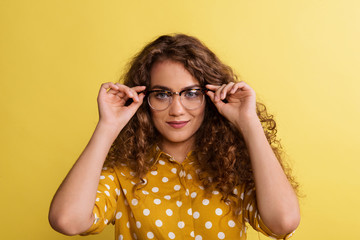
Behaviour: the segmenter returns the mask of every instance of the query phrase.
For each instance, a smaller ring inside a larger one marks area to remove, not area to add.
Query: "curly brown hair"
[[[216,188],[222,193],[223,200],[232,202],[228,196],[234,196],[233,191],[235,187],[241,184],[245,184],[247,190],[255,187],[253,174],[248,151],[241,133],[226,119],[219,112],[207,95],[204,121],[196,134],[194,151],[200,171],[199,176],[204,185],[205,189]],[[150,72],[154,62],[169,60],[181,63],[189,73],[197,79],[203,88],[206,84],[220,85],[238,81],[237,77],[229,66],[222,63],[217,56],[195,37],[182,34],[163,35],[147,45],[130,62],[128,71],[124,76],[124,84],[130,87],[143,86],[150,87]],[[107,157],[106,165],[116,165],[121,162],[126,162],[143,183],[143,178],[153,165],[148,160],[148,155],[155,144],[159,142],[161,136],[153,125],[149,105],[144,103],[120,133],[111,148]],[[267,110],[264,104],[257,102],[257,114],[262,124],[265,135],[294,189],[297,190],[298,185],[291,173],[290,167],[283,161],[281,144],[276,136],[277,132],[276,123],[272,115],[268,114]],[[240,206],[236,206],[234,210],[239,210]]]

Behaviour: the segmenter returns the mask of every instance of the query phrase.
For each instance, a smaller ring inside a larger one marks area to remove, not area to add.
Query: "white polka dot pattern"
[[[189,208],[187,212],[189,214],[187,215],[192,215],[192,208]]]
[[[209,204],[209,200],[208,199],[204,199],[202,202],[203,205],[207,206]]]
[[[118,212],[116,215],[116,219],[120,219],[122,216],[122,212]]]
[[[225,238],[225,234],[223,232],[219,232],[218,235],[219,240],[220,239],[224,239]]]
[[[235,228],[235,222],[233,220],[229,220],[228,223],[229,227],[233,228],[234,226]]]
[[[153,239],[154,238],[154,234],[152,232],[148,232],[147,235],[147,236],[149,239]]]
[[[138,200],[136,199],[132,199],[131,203],[132,203],[133,206],[136,206],[138,204]]]
[[[155,224],[157,227],[161,227],[163,224],[161,220],[156,220]]]
[[[116,188],[115,191],[117,196],[118,196],[122,193],[121,192],[120,190]]]
[[[170,239],[175,239],[175,234],[173,232],[169,232],[168,236],[169,236]]]
[[[198,219],[200,217],[200,213],[196,211],[196,212],[193,213],[193,217],[194,219]]]
[[[144,209],[143,211],[143,215],[148,216],[150,214],[150,210],[148,209]]]
[[[166,215],[171,216],[173,215],[173,211],[171,209],[167,209],[166,211]]]
[[[206,229],[210,229],[212,227],[212,223],[209,221],[208,220],[205,224],[205,227]]]
[[[179,221],[178,223],[178,227],[181,229],[184,228],[185,224],[183,221]]]
[[[188,157],[181,165],[165,154],[155,154],[159,159],[153,158],[154,166],[142,180],[136,177],[135,170],[131,170],[128,164],[122,164],[117,168],[103,169],[101,175],[95,203],[98,207],[94,209],[94,224],[86,233],[100,231],[108,224],[115,222],[116,239],[181,239],[191,237],[196,240],[209,239],[246,239],[246,232],[245,221],[249,222],[256,230],[273,237],[278,237],[267,231],[262,222],[257,208],[254,190],[245,191],[245,186],[236,186],[229,198],[235,201],[242,201],[243,208],[236,212],[236,217],[229,212],[229,202],[221,201],[222,195],[217,188],[209,187],[207,191],[197,176],[201,171],[194,162],[195,157]],[[140,183],[137,190],[133,191],[134,183]],[[210,181],[214,179],[205,177]],[[288,235],[283,237],[287,239]]]
[[[202,240],[202,236],[201,235],[197,235],[195,238],[195,240]]]

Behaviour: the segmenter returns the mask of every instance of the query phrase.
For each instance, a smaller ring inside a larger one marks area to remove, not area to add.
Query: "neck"
[[[162,151],[163,151],[171,155],[177,162],[182,163],[185,159],[188,153],[192,150],[194,145],[194,141],[189,141],[178,143],[169,142],[165,140],[162,140],[159,145]]]

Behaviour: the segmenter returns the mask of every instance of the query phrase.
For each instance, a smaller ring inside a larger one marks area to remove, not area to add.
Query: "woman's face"
[[[205,110],[205,99],[201,106],[193,110],[189,110],[184,107],[180,101],[180,96],[174,93],[171,104],[167,109],[159,111],[151,109],[151,114],[153,122],[156,128],[162,136],[162,145],[178,143],[184,143],[188,146],[192,146],[195,138],[195,134],[203,122]],[[151,79],[150,90],[160,90],[164,89],[173,92],[179,92],[187,88],[201,88],[199,82],[185,69],[181,63],[176,62],[169,60],[157,62],[152,66],[151,73]]]

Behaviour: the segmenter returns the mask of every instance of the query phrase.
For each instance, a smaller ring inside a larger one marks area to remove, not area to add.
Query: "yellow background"
[[[60,0],[50,1],[0,0],[0,135],[0,163],[1,205],[0,216],[1,239],[70,239],[52,230],[47,221],[48,208],[53,194],[89,139],[97,121],[96,95],[101,83],[118,80],[126,63],[145,44],[161,34],[179,32],[197,36],[256,90],[258,97],[266,103],[270,111],[275,114],[278,124],[280,137],[306,197],[301,200],[302,221],[293,239],[327,239],[359,239],[360,220],[359,141],[360,99],[360,2],[356,0],[312,0],[288,1],[248,0],[226,1],[184,0],[120,1]],[[86,239],[113,239],[113,229],[109,226],[103,234]],[[250,232],[249,239],[259,239],[258,233]],[[85,239],[76,235],[72,239]]]

